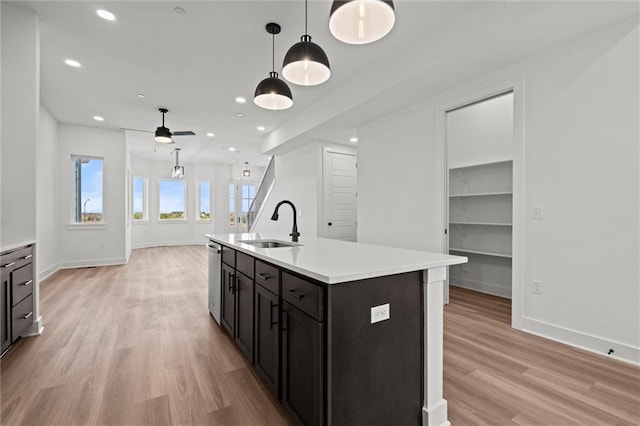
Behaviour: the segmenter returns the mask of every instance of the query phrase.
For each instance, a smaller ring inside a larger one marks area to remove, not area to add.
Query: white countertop
[[[279,234],[255,233],[205,235],[209,240],[225,245],[263,260],[328,284],[332,284],[375,277],[429,269],[443,266],[466,263],[467,257],[404,249],[315,237],[301,236],[299,240],[300,247],[261,248],[240,242],[238,240],[277,240],[291,242],[290,237]]]
[[[0,248],[0,252],[2,252],[3,253],[7,251],[11,251],[15,249],[30,245],[31,244],[35,244],[35,240],[28,240],[19,243],[9,244]]]

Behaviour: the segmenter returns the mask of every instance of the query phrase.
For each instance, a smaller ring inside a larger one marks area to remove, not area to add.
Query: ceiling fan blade
[[[124,128],[119,128],[122,130],[134,131],[138,132],[153,133],[154,133],[153,131],[143,130],[138,129]]]
[[[192,131],[175,131],[171,133],[174,136],[192,136],[197,135]]]

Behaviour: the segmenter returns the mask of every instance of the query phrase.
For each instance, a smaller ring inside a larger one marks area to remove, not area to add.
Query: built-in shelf
[[[449,251],[451,251],[461,253],[474,254],[481,255],[498,257],[507,258],[512,258],[512,255],[510,254],[501,253],[484,251],[477,250],[461,249],[450,247]]]
[[[453,225],[467,225],[488,226],[512,226],[512,223],[499,223],[479,222],[471,222],[465,221],[467,222],[455,221],[450,221],[449,223]]]
[[[468,263],[459,267],[450,268],[450,280],[451,284],[510,298],[512,277],[513,185],[513,172],[511,160],[491,163],[479,164],[449,169],[449,222],[448,235],[451,254],[468,255]]]
[[[450,194],[449,196],[450,198],[465,197],[476,197],[493,196],[512,195],[512,192],[484,192],[482,193],[472,193],[454,194]]]

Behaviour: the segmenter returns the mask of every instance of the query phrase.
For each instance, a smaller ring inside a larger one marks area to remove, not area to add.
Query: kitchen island
[[[466,263],[465,257],[394,248],[313,237],[302,237],[299,242],[278,247],[276,242],[287,243],[287,238],[280,234],[223,234],[206,236],[209,240],[222,246],[221,291],[221,322],[267,386],[298,424],[319,425],[382,424],[448,425],[446,402],[443,398],[443,287],[448,265]]]

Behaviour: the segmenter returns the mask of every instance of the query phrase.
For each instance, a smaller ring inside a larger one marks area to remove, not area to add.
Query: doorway
[[[248,232],[248,212],[257,190],[258,182],[252,181],[233,181],[229,183],[228,191],[229,227],[231,233],[244,233]]]
[[[468,264],[450,266],[445,291],[445,302],[449,303],[449,287],[457,287],[511,300],[511,326],[521,329],[521,270],[520,266],[521,234],[521,173],[522,137],[521,98],[516,98],[515,86],[506,86],[474,96],[443,108],[442,113],[444,150],[445,210],[444,214],[445,230],[445,253],[468,257]]]

